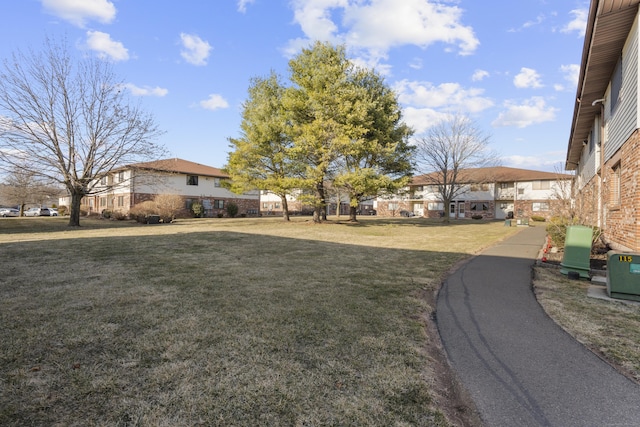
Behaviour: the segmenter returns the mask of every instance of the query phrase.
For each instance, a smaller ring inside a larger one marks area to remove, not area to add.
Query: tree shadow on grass
[[[0,425],[79,423],[92,425],[137,422],[146,424],[214,422],[218,425],[266,425],[323,424],[389,425],[400,422],[415,425],[444,425],[444,418],[437,378],[428,379],[435,359],[425,350],[439,341],[427,324],[434,308],[424,296],[435,292],[446,269],[467,254],[408,250],[221,231],[176,234],[48,240],[45,246],[40,242],[13,242],[1,260],[0,312],[5,326],[0,332]]]

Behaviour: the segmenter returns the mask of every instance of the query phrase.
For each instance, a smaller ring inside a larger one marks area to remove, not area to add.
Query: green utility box
[[[640,253],[623,253],[615,251],[609,251],[607,255],[607,292],[610,297],[629,300],[640,301]]]
[[[561,265],[561,273],[566,274],[570,272],[575,272],[579,274],[581,278],[589,278],[592,241],[593,233],[593,229],[590,227],[576,225],[567,227],[565,242],[565,247],[563,259]]]

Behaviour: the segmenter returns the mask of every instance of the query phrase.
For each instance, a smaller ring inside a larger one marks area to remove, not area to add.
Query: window
[[[388,207],[389,210],[397,210],[398,208],[398,203],[396,202],[389,202]]]
[[[275,209],[280,209],[280,203],[275,203]]]
[[[532,205],[532,211],[536,212],[543,211],[547,211],[549,210],[549,206],[548,202],[533,202]]]
[[[507,189],[512,188],[514,187],[514,183],[510,182],[505,182],[507,183],[502,182],[504,183],[500,183],[500,189]]]
[[[187,185],[197,186],[198,184],[198,176],[196,175],[188,175],[187,178]]]
[[[610,202],[614,207],[620,205],[621,201],[621,164],[617,163],[612,169],[610,184]]]
[[[117,201],[117,206],[119,207],[123,207],[124,205],[124,196],[118,196]]]
[[[532,182],[532,186],[533,190],[546,190],[550,189],[550,181],[548,180],[537,180],[539,181],[534,181]]]
[[[214,208],[219,209],[223,209],[224,207],[224,200],[214,200],[213,205]]]
[[[118,174],[118,181],[119,183],[124,182],[125,178],[125,176],[124,171],[120,171]]]
[[[435,202],[429,202],[427,206],[428,210],[431,211],[440,211],[444,210],[444,206],[443,203]]]
[[[471,211],[488,211],[489,207],[489,205],[490,204],[482,202],[484,203],[471,203],[471,206],[470,204]]]
[[[268,207],[268,203],[264,202],[263,205],[263,209],[267,209]]]
[[[102,185],[107,185],[107,178],[108,177],[104,176],[102,178],[101,176],[100,183]]]
[[[524,193],[524,188],[518,188],[518,195],[523,195]]]
[[[105,207],[107,205],[107,201],[106,197],[102,197],[99,199],[99,203],[100,207]]]
[[[214,178],[214,186],[216,187],[220,187],[221,185],[221,180],[218,178]]]

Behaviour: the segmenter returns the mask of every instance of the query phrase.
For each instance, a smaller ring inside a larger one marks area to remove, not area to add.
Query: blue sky
[[[570,129],[589,2],[584,0],[285,0],[24,0],[1,2],[3,24],[0,28],[0,58],[5,59],[15,50],[39,49],[45,36],[66,37],[76,55],[95,55],[114,64],[115,71],[126,84],[133,99],[154,115],[164,134],[160,139],[172,156],[221,168],[226,162],[230,137],[238,137],[241,111],[251,77],[267,76],[272,69],[287,78],[289,59],[316,39],[346,45],[351,60],[377,70],[396,91],[404,111],[406,122],[416,130],[416,137],[449,111],[467,113],[490,138],[492,147],[501,154],[503,166],[553,171],[564,164]]]

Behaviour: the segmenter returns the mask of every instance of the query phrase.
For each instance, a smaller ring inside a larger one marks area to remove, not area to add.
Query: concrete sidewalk
[[[620,374],[576,341],[553,322],[544,312],[534,297],[531,286],[531,268],[538,252],[544,243],[545,231],[541,226],[524,229],[510,238],[486,250],[465,264],[447,279],[440,292],[437,304],[437,323],[443,343],[452,365],[462,383],[472,396],[486,425],[491,427],[512,426],[640,426],[640,386]]]

